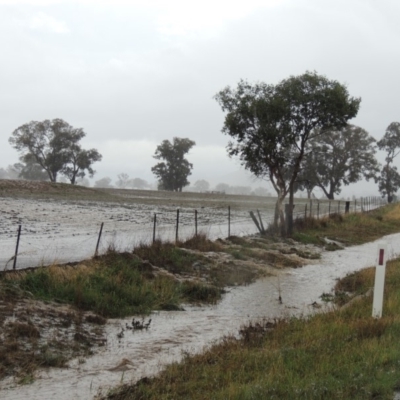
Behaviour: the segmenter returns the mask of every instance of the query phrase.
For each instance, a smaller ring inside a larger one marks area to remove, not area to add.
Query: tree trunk
[[[275,232],[279,232],[279,227],[283,225],[284,227],[285,223],[283,207],[284,196],[280,194],[278,194],[278,196],[275,207],[274,220],[274,230]]]

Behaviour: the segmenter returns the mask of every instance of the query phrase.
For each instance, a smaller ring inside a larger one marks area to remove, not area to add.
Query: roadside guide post
[[[387,247],[386,243],[382,242],[378,244],[378,253],[376,269],[375,276],[375,280],[373,296],[373,303],[372,316],[375,318],[382,318],[383,299],[384,293],[385,273],[386,269]]]

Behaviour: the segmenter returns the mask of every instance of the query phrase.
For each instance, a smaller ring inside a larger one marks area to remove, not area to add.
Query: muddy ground
[[[2,270],[11,270],[16,227],[19,223],[23,227],[17,267],[36,267],[39,259],[53,264],[67,257],[69,261],[81,260],[93,253],[100,221],[111,227],[110,231],[125,232],[125,237],[132,237],[132,230],[138,231],[147,225],[151,229],[153,215],[156,211],[167,226],[173,224],[177,207],[181,208],[181,222],[183,226],[193,225],[193,208],[199,209],[199,225],[226,223],[228,205],[232,206],[233,220],[239,221],[238,225],[255,230],[248,216],[249,209],[261,209],[266,213],[271,204],[264,198],[207,194],[157,192],[126,190],[98,190],[76,187],[69,185],[21,181],[0,181],[0,241]],[[28,383],[35,379],[38,368],[58,367],[66,368],[73,357],[84,363],[86,358],[107,344],[105,319],[89,313],[83,313],[71,307],[55,303],[44,303],[33,299],[27,294],[3,282],[0,294],[0,355],[4,360],[0,373],[0,377],[12,377],[15,383]],[[273,275],[282,268],[297,268],[318,258],[319,250],[290,241],[280,242],[253,235],[243,238],[231,233],[231,238],[225,239],[226,231],[220,230],[222,239],[217,240],[223,251],[201,253],[209,261],[195,263],[186,270],[184,275],[163,271],[162,266],[152,266],[154,272],[167,274],[178,280],[193,280],[208,282],[216,273],[224,277],[226,287],[245,283],[239,278],[245,270],[249,282],[263,275]],[[103,252],[108,244],[103,243]]]

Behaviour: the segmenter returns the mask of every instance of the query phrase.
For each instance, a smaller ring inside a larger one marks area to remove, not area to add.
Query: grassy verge
[[[321,245],[326,245],[324,238],[338,241],[345,245],[354,245],[369,242],[377,239],[385,235],[395,233],[400,231],[400,208],[398,204],[393,204],[370,212],[344,215],[333,214],[329,217],[318,219],[300,219],[295,222],[295,227],[293,237],[298,242]],[[335,249],[333,245],[328,245],[329,249]]]
[[[261,321],[242,329],[240,339],[229,338],[200,355],[186,357],[182,363],[171,365],[156,378],[144,379],[134,385],[125,385],[110,393],[107,398],[111,400],[146,399],[240,399],[392,399],[394,390],[400,386],[400,348],[397,343],[400,332],[400,294],[398,290],[400,282],[400,261],[389,262],[385,295],[384,317],[378,321],[371,317],[372,297],[367,297],[334,312],[319,314],[307,319],[294,319],[269,322]],[[348,277],[339,283],[337,289],[338,293],[346,292],[351,289],[355,293],[365,293],[373,284],[373,270],[369,269]]]
[[[182,362],[172,364],[156,378],[145,378],[133,385],[124,385],[110,392],[107,400],[152,399],[248,399],[368,399],[393,399],[393,391],[400,389],[400,349],[397,342],[400,332],[400,294],[398,290],[400,282],[400,259],[388,263],[385,291],[384,317],[378,320],[372,319],[372,297],[358,295],[368,293],[373,285],[374,269],[368,269],[346,277],[337,283],[335,298],[322,297],[341,307],[335,311],[319,314],[306,319],[291,318],[274,321],[258,321],[242,329],[240,338],[227,338],[200,355],[186,356]],[[294,238],[304,243],[325,245],[325,237],[347,245],[367,242],[400,230],[400,205],[393,205],[365,214],[339,216],[318,220],[297,221]],[[240,257],[247,257],[256,247],[247,245],[241,250]],[[357,297],[357,302],[349,301]]]
[[[73,305],[79,310],[92,311],[104,317],[122,317],[138,314],[145,314],[155,309],[164,310],[179,309],[181,302],[214,302],[220,298],[223,289],[199,283],[185,281],[181,282],[171,276],[158,273],[149,262],[144,262],[134,254],[128,253],[118,253],[111,251],[105,255],[75,266],[55,266],[33,270],[15,275],[10,275],[4,278],[9,282],[14,282],[22,290],[30,293],[37,299]],[[173,253],[176,257],[170,264],[179,270],[194,260],[188,260],[182,255]]]

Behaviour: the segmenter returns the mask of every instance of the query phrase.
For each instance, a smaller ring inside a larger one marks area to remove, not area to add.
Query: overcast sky
[[[239,163],[227,157],[225,147],[229,138],[221,133],[224,116],[213,96],[227,85],[235,86],[240,79],[256,82],[277,83],[281,80],[311,70],[347,85],[351,96],[362,97],[359,115],[351,122],[362,127],[379,140],[391,122],[400,120],[399,94],[400,54],[400,2],[393,0],[204,0],[200,1],[166,0],[0,0],[1,93],[0,98],[1,120],[0,166],[4,167],[18,161],[18,154],[7,142],[14,129],[32,120],[62,118],[73,126],[83,128],[88,135],[82,142],[85,148],[96,147],[103,156],[103,162],[95,164],[95,180],[108,176],[115,180],[118,173],[125,172],[130,176],[156,181],[149,168],[157,162],[152,157],[156,147],[162,140],[176,137],[187,137],[197,142],[188,157],[194,166],[191,183],[203,178],[214,184],[238,177]],[[352,195],[351,187],[344,193]]]

